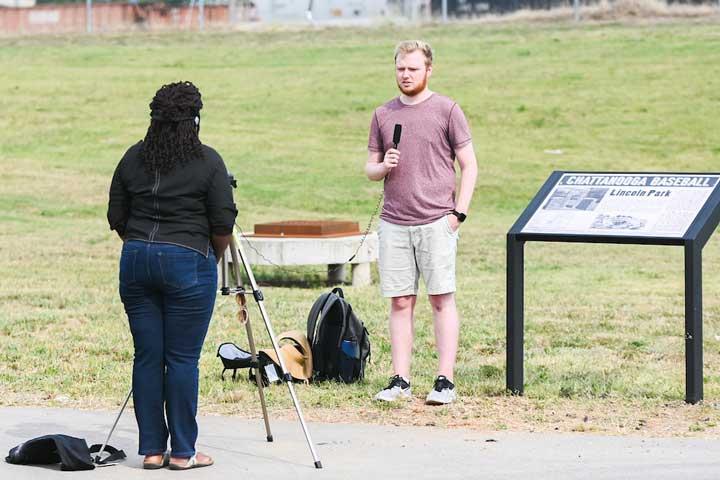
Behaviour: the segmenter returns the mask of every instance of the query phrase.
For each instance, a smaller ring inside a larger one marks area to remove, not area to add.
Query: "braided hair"
[[[193,160],[204,158],[200,140],[198,136],[199,126],[199,112],[203,105],[200,92],[191,82],[186,81],[163,85],[156,93],[150,105],[151,113],[151,122],[141,146],[139,155],[145,166],[146,171],[166,173],[174,168],[177,163],[184,164]]]

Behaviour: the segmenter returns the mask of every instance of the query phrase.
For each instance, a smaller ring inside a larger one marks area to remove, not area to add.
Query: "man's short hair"
[[[421,40],[407,40],[401,42],[396,46],[395,53],[395,61],[397,61],[398,56],[402,54],[407,54],[419,50],[424,54],[426,67],[432,66],[433,56],[431,46],[427,43]]]

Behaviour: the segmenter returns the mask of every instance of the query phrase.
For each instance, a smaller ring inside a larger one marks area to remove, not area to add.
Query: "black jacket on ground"
[[[80,438],[59,434],[52,435],[46,435],[29,440],[11,449],[5,459],[7,463],[25,465],[37,464],[45,465],[61,463],[61,471],[91,470],[95,468],[86,441]]]
[[[210,147],[203,145],[204,158],[193,160],[184,164],[177,163],[172,170],[166,173],[146,171],[139,154],[142,141],[127,151],[116,168],[110,188],[107,217],[111,230],[116,230],[125,241],[132,240],[175,244],[195,250],[206,256],[209,252],[211,234],[226,235],[231,233],[237,213],[226,167],[220,155]]]

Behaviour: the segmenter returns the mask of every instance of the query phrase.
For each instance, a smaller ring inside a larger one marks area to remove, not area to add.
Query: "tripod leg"
[[[131,388],[123,404],[107,437],[101,448],[97,454],[94,460],[95,463],[100,463],[102,454],[107,446],[114,431],[122,415],[133,392],[132,388]]]
[[[304,434],[313,458],[315,467],[319,469],[322,468],[322,464],[317,454],[308,429],[304,419],[300,405],[296,395],[292,379],[286,368],[284,361],[279,349],[273,329],[263,302],[264,299],[261,291],[259,290],[250,266],[246,259],[243,248],[234,231],[231,241],[230,247],[234,265],[239,264],[237,256],[242,263],[253,290],[253,294],[268,332],[273,348],[278,358],[282,370],[283,380],[287,386],[302,428]]]
[[[259,366],[255,370],[255,378],[259,393],[265,426],[267,434],[267,441],[272,443],[273,437],[270,428],[269,420],[264,393],[264,390],[262,382],[262,374],[261,367]],[[246,323],[246,329],[251,353],[253,361],[257,361],[257,353],[253,337],[253,336],[249,319]]]
[[[268,442],[272,442],[273,438],[270,427],[269,420],[262,381],[262,376],[261,368],[258,363],[258,358],[249,318],[245,318],[245,323],[250,351],[253,364],[258,364],[258,368],[255,369],[255,379],[258,390],[266,432],[266,438]],[[231,244],[230,249],[233,260],[232,270],[235,282],[237,287],[242,287],[241,276],[237,259],[237,254],[233,252],[235,250]],[[227,259],[225,257],[222,263],[226,264]],[[225,255],[228,254],[226,249]]]

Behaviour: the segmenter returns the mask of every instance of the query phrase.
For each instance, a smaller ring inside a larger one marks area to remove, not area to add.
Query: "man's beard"
[[[409,88],[405,89],[400,81],[397,82],[398,87],[403,94],[410,97],[414,96],[422,92],[426,88],[428,80],[428,76],[426,72],[421,82],[414,87]]]

